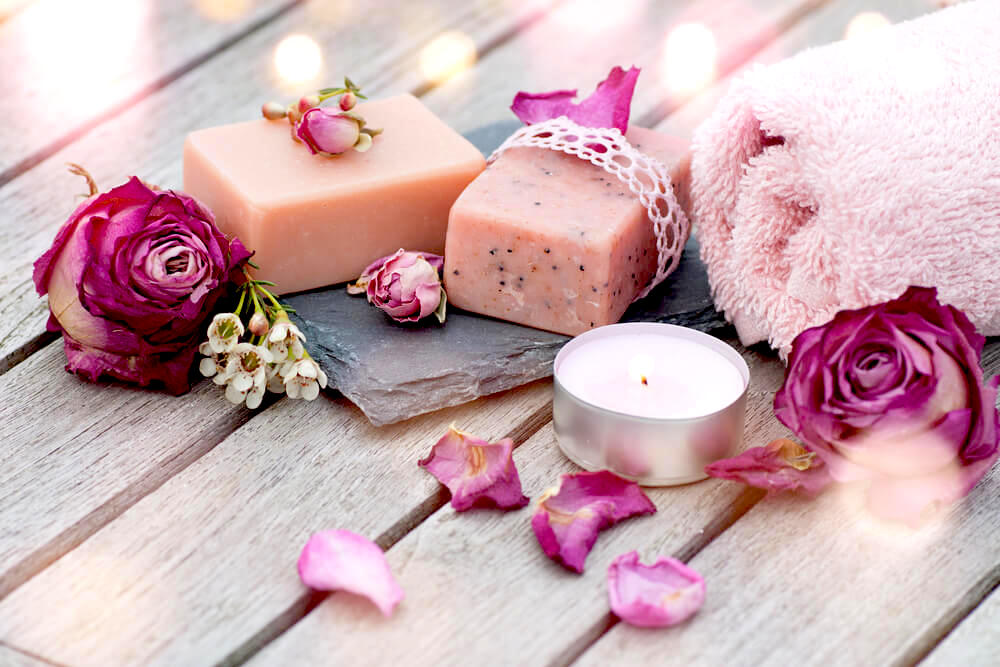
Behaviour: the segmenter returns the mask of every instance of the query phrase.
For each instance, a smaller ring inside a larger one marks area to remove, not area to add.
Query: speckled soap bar
[[[451,209],[446,245],[445,283],[450,302],[459,308],[546,330],[572,335],[617,321],[656,271],[657,253],[652,224],[637,197],[616,177],[577,157],[546,149],[521,147],[508,150],[470,184]],[[676,193],[683,206],[688,163],[686,142],[651,130],[632,127],[626,136],[635,148],[663,162],[671,171]]]

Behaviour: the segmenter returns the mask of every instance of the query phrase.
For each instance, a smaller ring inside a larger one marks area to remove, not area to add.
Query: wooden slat
[[[227,404],[214,385],[205,382],[189,394],[179,398],[129,388],[86,385],[63,371],[64,359],[61,344],[52,344],[10,373],[0,385],[0,521],[0,598],[76,545],[228,435],[249,417],[248,411]]]
[[[605,629],[609,621],[605,580],[607,564],[616,556],[637,547],[645,558],[664,553],[690,557],[760,496],[745,492],[738,485],[712,480],[687,486],[646,490],[659,509],[654,516],[631,520],[603,533],[588,558],[584,575],[572,574],[543,556],[530,526],[533,505],[516,512],[474,511],[459,514],[446,505],[389,551],[389,560],[408,597],[389,621],[362,600],[343,595],[332,596],[259,655],[252,665],[333,664],[376,664],[441,665],[460,657],[464,664],[533,665],[564,664]],[[558,451],[551,424],[514,453],[526,494],[536,500],[563,473],[579,470]],[[782,376],[780,362],[745,351],[754,379],[748,408],[747,441],[757,443],[785,432],[771,415],[770,402]]]
[[[0,24],[0,87],[6,92],[0,99],[0,116],[6,120],[0,127],[0,183],[6,182],[60,144],[65,144],[83,131],[238,40],[302,0],[186,0],[182,2],[158,2],[154,0],[37,0]]]
[[[997,664],[1000,653],[1000,590],[996,590],[987,598],[946,637],[920,664],[924,667],[954,667],[958,665],[965,667],[990,667]]]
[[[498,439],[550,401],[550,384],[542,382],[496,397],[390,426],[375,429],[347,401],[281,402],[264,412],[162,487],[0,603],[0,637],[57,662],[74,665],[153,664],[212,664],[253,647],[300,614],[310,599],[294,570],[298,553],[312,531],[331,528],[350,529],[389,545],[446,500],[436,481],[416,465],[452,421],[487,438]]]
[[[328,8],[343,7],[345,13],[324,19],[310,6],[294,10],[241,42],[238,49],[227,51],[93,132],[0,189],[0,247],[11,249],[0,256],[0,374],[49,341],[43,334],[47,312],[45,303],[37,298],[31,280],[31,263],[48,248],[58,227],[74,207],[83,182],[65,172],[66,161],[83,163],[104,188],[123,182],[131,173],[167,187],[181,187],[183,140],[187,133],[198,128],[258,117],[261,101],[288,98],[291,94],[276,77],[272,61],[276,45],[289,34],[303,34],[314,39],[323,51],[325,78],[301,85],[300,91],[349,74],[376,96],[428,85],[419,75],[419,49],[444,30],[466,33],[482,51],[520,25],[530,21],[556,0],[532,0],[510,4],[508,0],[471,0],[456,12],[454,3],[447,0],[414,3],[407,0],[387,0],[374,12],[365,2],[334,3]]]
[[[660,130],[676,136],[690,138],[699,123],[704,120],[727,90],[733,79],[753,64],[770,64],[790,56],[808,47],[837,41],[845,36],[852,19],[865,12],[876,12],[893,24],[936,10],[940,5],[939,0],[892,0],[877,2],[870,0],[837,0],[818,10],[815,14],[789,30],[753,56],[752,60],[682,106],[659,126]]]
[[[717,50],[716,59],[721,71],[738,65],[792,22],[827,0],[707,0],[679,2],[646,2],[642,0],[617,1],[613,12],[605,4],[592,1],[565,4],[519,36],[517,40],[494,52],[477,66],[425,96],[424,101],[462,132],[493,122],[512,120],[509,104],[518,90],[539,91],[577,87],[585,96],[613,66],[635,64],[643,68],[632,107],[632,121],[656,120],[693,93],[671,88],[669,74],[678,64],[666,62],[664,48],[672,27],[687,22],[701,23],[713,32]]]
[[[761,502],[690,561],[690,565],[706,578],[708,594],[704,608],[685,626],[662,632],[647,632],[619,623],[582,656],[580,667],[606,665],[627,650],[631,664],[660,664],[665,654],[679,664],[699,663],[716,664],[737,656],[742,664],[778,665],[802,662],[825,665],[910,664],[926,653],[938,638],[1000,581],[1000,559],[996,536],[996,509],[1000,501],[1000,471],[996,466],[970,494],[935,521],[916,531],[896,524],[876,520],[866,511],[862,485],[847,485],[829,490],[816,499],[777,496]],[[989,376],[1000,370],[1000,342],[992,342],[983,357]]]

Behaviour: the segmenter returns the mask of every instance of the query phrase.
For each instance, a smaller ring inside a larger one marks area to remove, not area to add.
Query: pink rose
[[[350,294],[366,293],[368,301],[399,322],[413,322],[433,314],[443,323],[445,319],[446,297],[440,278],[440,271],[443,266],[443,257],[429,253],[406,251],[400,249],[393,255],[381,258],[368,266],[355,284],[347,286]]]
[[[305,112],[295,129],[298,138],[303,141],[313,154],[337,155],[344,152],[355,146],[359,141],[363,124],[349,114],[337,112],[330,109],[315,107]]]
[[[35,262],[33,278],[39,295],[49,294],[49,330],[62,330],[68,370],[92,382],[105,375],[142,386],[161,381],[171,393],[180,394],[190,388],[189,373],[208,317],[250,254],[238,239],[228,240],[216,226],[212,215],[194,199],[182,193],[150,188],[136,177],[104,194],[93,194],[76,209],[58,233],[52,247]]]

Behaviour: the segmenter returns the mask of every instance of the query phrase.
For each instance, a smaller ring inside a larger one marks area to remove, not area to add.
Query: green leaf
[[[439,323],[444,324],[446,317],[447,295],[443,287],[441,287],[441,295],[439,304],[437,308],[434,312],[434,315],[438,318]]]

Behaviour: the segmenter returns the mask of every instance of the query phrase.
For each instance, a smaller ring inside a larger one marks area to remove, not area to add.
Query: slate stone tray
[[[449,308],[445,326],[435,323],[402,325],[394,322],[361,297],[348,296],[343,285],[292,295],[285,300],[298,312],[293,316],[308,340],[308,348],[327,374],[331,385],[359,407],[374,425],[385,425],[524,384],[551,375],[553,359],[567,337]],[[686,326],[710,333],[719,333],[729,325],[714,308],[696,240],[690,239],[677,270],[649,296],[631,306],[621,321],[657,321]],[[491,125],[469,133],[466,137],[487,155],[519,126],[518,122]]]

